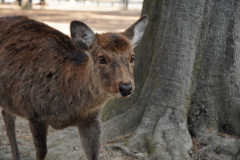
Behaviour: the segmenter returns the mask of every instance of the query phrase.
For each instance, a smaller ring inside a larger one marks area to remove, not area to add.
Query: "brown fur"
[[[115,33],[105,33],[98,36],[97,41],[103,49],[104,49],[111,52],[116,53],[120,53],[120,54],[125,52],[131,50],[131,46],[129,41],[127,37],[121,34]]]
[[[99,152],[100,144],[99,140],[100,134],[100,125],[99,114],[102,107],[108,100],[114,97],[121,97],[119,90],[119,84],[131,84],[134,91],[133,70],[134,63],[130,62],[131,57],[134,53],[129,40],[124,34],[114,33],[96,34],[95,40],[89,49],[84,52],[77,47],[82,46],[74,42],[69,37],[54,29],[42,23],[20,16],[6,17],[0,18],[0,105],[3,109],[2,113],[13,153],[14,159],[20,159],[18,148],[16,143],[16,139],[14,127],[15,115],[23,117],[29,120],[35,146],[37,160],[41,160],[45,158],[47,151],[46,141],[47,129],[49,125],[57,129],[62,129],[69,126],[76,126],[78,127],[84,150],[89,160],[97,160]],[[103,64],[99,63],[99,56],[104,56],[108,64]],[[86,46],[81,49],[86,49]]]

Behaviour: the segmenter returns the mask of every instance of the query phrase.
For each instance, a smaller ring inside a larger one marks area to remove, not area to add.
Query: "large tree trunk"
[[[142,15],[146,13],[149,17],[149,23],[142,41],[135,51],[136,56],[135,80],[137,89],[134,94],[130,99],[114,100],[109,103],[103,111],[103,120],[104,120],[102,141],[104,142],[125,134],[132,133],[125,145],[132,149],[147,151],[150,153],[150,159],[166,160],[171,159],[179,160],[184,159],[229,159],[233,157],[240,145],[239,141],[230,135],[236,135],[240,134],[240,103],[239,99],[240,95],[239,89],[240,81],[240,36],[240,2],[236,0],[196,0],[192,1],[188,0],[168,0],[164,1],[154,0],[144,0]]]

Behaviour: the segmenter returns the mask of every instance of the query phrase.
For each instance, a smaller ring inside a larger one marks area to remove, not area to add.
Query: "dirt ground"
[[[32,10],[21,10],[17,5],[9,4],[0,4],[0,16],[21,15],[25,15],[29,17],[45,23],[69,35],[69,25],[72,20],[77,20],[82,21],[91,27],[95,32],[118,31],[122,31],[136,21],[139,17],[141,8],[139,8],[127,11],[120,11],[118,7],[109,8],[111,7],[106,8],[94,6],[88,6],[83,4],[79,7],[73,4],[72,6],[64,4],[52,6],[48,5],[41,11],[40,6],[34,5]],[[68,128],[64,130],[55,130],[49,127],[48,136],[48,151],[47,160],[85,160],[80,144],[79,136],[76,128]],[[147,153],[132,152],[120,145],[130,135],[126,135],[110,142],[102,145],[101,153],[100,156],[102,160],[117,160],[140,159],[147,159]],[[21,155],[23,160],[31,160],[35,159],[35,152],[27,120],[20,118],[16,118],[16,129],[18,142]],[[0,160],[8,160],[12,159],[11,151],[8,140],[6,135],[5,128],[1,115],[0,116]]]

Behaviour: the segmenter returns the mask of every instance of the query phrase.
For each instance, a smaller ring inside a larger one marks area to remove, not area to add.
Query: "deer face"
[[[113,96],[118,97],[126,97],[132,94],[135,88],[134,81],[133,73],[134,67],[134,57],[135,55],[133,51],[134,47],[136,47],[139,42],[140,41],[148,21],[146,16],[144,16],[136,22],[123,33],[112,33],[94,34],[92,30],[88,26],[81,22],[77,21],[73,21],[71,24],[71,35],[74,42],[79,48],[85,50],[88,54],[91,60],[94,74],[93,81],[100,87],[102,91]]]
[[[127,37],[122,34],[114,33],[105,33],[103,34],[96,34],[96,41],[92,48],[91,54],[94,64],[94,69],[96,72],[97,77],[96,77],[101,84],[102,87],[105,92],[114,94],[116,96],[128,97],[134,90],[135,86],[134,85],[133,73],[134,65],[134,53],[130,42]]]

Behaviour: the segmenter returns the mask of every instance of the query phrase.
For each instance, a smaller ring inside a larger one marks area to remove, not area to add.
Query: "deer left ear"
[[[143,35],[143,34],[148,22],[148,17],[145,15],[143,16],[136,22],[126,30],[123,34],[128,37],[128,38],[130,41],[133,48],[135,48],[139,43]]]
[[[92,29],[88,26],[82,22],[78,21],[72,21],[70,27],[71,37],[76,46],[83,50],[88,50],[93,43],[95,39],[95,35]]]

